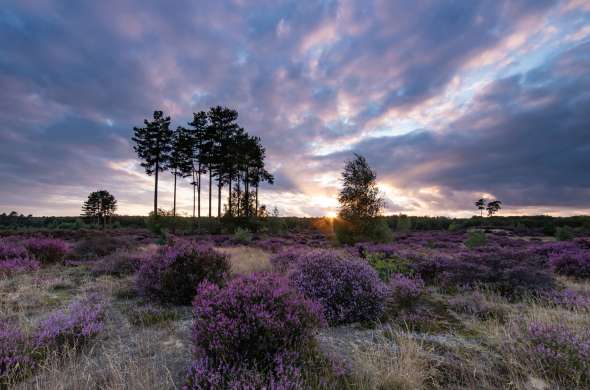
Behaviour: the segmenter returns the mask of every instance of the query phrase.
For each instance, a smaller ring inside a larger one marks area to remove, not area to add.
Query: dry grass
[[[269,271],[271,268],[269,260],[270,258],[270,254],[262,249],[245,246],[236,246],[238,247],[217,248],[220,252],[228,254],[230,256],[232,267],[232,273],[236,275],[239,274],[249,274],[254,272]]]

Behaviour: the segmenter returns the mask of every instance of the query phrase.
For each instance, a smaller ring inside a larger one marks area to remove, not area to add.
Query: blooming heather
[[[3,386],[15,381],[27,371],[33,368],[34,362],[32,358],[25,353],[25,338],[21,331],[16,327],[4,321],[0,320],[0,388],[4,388]]]
[[[63,240],[47,238],[32,238],[25,241],[24,244],[30,253],[39,261],[44,264],[54,263],[62,261],[69,250],[68,244]]]
[[[40,268],[40,264],[37,260],[33,260],[24,258],[16,258],[12,259],[0,260],[0,276],[5,275],[11,275],[16,273],[32,271],[36,270]]]
[[[533,323],[528,326],[525,342],[529,345],[530,350],[543,365],[545,369],[551,372],[570,383],[584,383],[590,386],[590,330],[586,329],[576,332],[562,325],[554,325],[538,323]]]
[[[153,257],[144,259],[138,271],[136,284],[140,293],[146,297],[164,302],[179,304],[189,304],[195,295],[196,288],[202,281],[207,280],[214,283],[222,283],[228,277],[231,265],[228,256],[214,250],[210,245],[183,241],[179,241],[171,245],[162,247]]]
[[[561,275],[570,276],[580,278],[590,278],[590,250],[572,249],[563,251],[549,254],[549,263],[554,272]]]
[[[270,258],[270,262],[272,267],[274,271],[281,273],[287,272],[290,267],[295,264],[295,262],[309,250],[305,248],[297,247],[289,247],[284,249]]]
[[[61,350],[65,346],[78,346],[83,344],[98,334],[103,328],[104,306],[101,296],[96,295],[92,295],[83,299],[75,301],[69,305],[66,309],[53,312],[44,320],[39,325],[34,336],[35,345],[39,348],[45,348]]]
[[[392,276],[388,283],[391,295],[395,303],[408,304],[413,302],[418,299],[423,292],[424,288],[424,283],[420,277],[412,277],[398,273],[393,275]]]
[[[199,287],[193,304],[194,310],[193,338],[196,355],[205,356],[230,364],[244,363],[264,366],[270,364],[279,352],[297,351],[309,344],[313,333],[317,327],[323,324],[321,307],[290,288],[286,279],[273,274],[255,274],[247,276],[240,276],[232,280],[223,288],[208,282],[203,282]]]
[[[300,258],[289,273],[289,279],[292,286],[309,298],[318,301],[323,307],[326,318],[330,324],[341,324],[378,319],[384,310],[384,302],[387,296],[387,288],[380,279],[376,271],[362,259],[350,258],[333,251],[323,250],[316,250],[308,253]]]
[[[16,259],[21,258],[27,258],[29,255],[26,248],[24,246],[13,241],[10,241],[6,239],[0,239],[0,260]]]

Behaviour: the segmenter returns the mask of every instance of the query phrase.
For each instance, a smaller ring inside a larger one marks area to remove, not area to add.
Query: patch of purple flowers
[[[292,286],[307,297],[320,303],[323,307],[326,318],[330,324],[340,324],[364,321],[370,321],[378,319],[383,312],[388,290],[386,286],[379,278],[378,274],[366,261],[345,256],[335,251],[323,250],[315,250],[301,256],[289,273],[288,277]]]
[[[270,258],[270,263],[274,271],[283,274],[287,272],[289,268],[293,266],[299,258],[309,251],[309,249],[300,247],[287,247],[278,253],[274,255]]]
[[[16,242],[5,239],[0,239],[0,261],[5,260],[21,258],[27,258],[28,254],[27,249],[22,245]]]
[[[422,279],[418,277],[413,277],[398,273],[392,275],[388,283],[391,295],[395,303],[404,304],[410,304],[417,300],[422,294],[424,290],[424,283]]]
[[[24,244],[28,251],[39,261],[44,264],[56,263],[62,261],[69,250],[69,245],[64,241],[59,239],[43,238],[32,238],[25,241]]]
[[[539,323],[533,323],[528,326],[526,334],[526,341],[530,349],[548,371],[552,371],[558,376],[570,383],[583,383],[590,384],[590,330],[586,329],[580,332],[575,332],[565,326],[559,325],[551,325]]]
[[[101,296],[95,295],[91,295],[84,299],[75,301],[69,305],[66,309],[53,312],[44,320],[39,325],[34,335],[34,343],[37,348],[47,348],[61,350],[65,345],[75,347],[80,346],[98,334],[103,329],[104,309],[104,304]]]
[[[25,346],[26,342],[25,338],[20,329],[11,325],[7,322],[0,320],[0,389],[3,385],[7,385],[17,380],[34,367],[34,361],[26,352]]]
[[[40,264],[37,260],[33,260],[24,258],[13,258],[15,259],[0,260],[0,276],[5,275],[11,275],[17,273],[37,270],[40,268]]]
[[[574,310],[590,310],[590,296],[583,294],[571,289],[567,289],[560,291],[551,291],[545,294],[544,297],[546,300],[556,305],[565,307]]]
[[[571,249],[549,254],[549,264],[556,274],[580,278],[590,278],[590,251],[579,249]]]
[[[153,256],[143,260],[138,270],[136,284],[139,291],[144,296],[164,302],[176,304],[190,304],[195,294],[196,287],[204,280],[219,284],[223,283],[228,276],[231,266],[228,256],[214,250],[212,245],[179,240],[172,245],[164,246]]]

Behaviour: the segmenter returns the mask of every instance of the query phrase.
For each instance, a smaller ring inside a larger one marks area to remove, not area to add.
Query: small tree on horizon
[[[477,209],[480,210],[480,216],[483,217],[483,212],[486,208],[486,202],[484,198],[481,198],[474,203]]]
[[[498,200],[495,200],[488,203],[486,208],[489,217],[493,216],[496,213],[502,208],[502,202]]]
[[[171,148],[172,130],[170,130],[170,117],[164,117],[163,111],[154,111],[152,121],[144,120],[145,127],[134,127],[134,135],[131,140],[135,141],[134,150],[142,161],[141,165],[149,176],[155,173],[154,202],[154,216],[158,216],[158,185],[159,173],[165,170],[170,157]]]
[[[115,212],[117,208],[117,200],[107,190],[98,190],[90,193],[87,200],[82,204],[82,215],[91,218],[97,218],[98,223],[102,222],[103,228],[107,217],[111,217]]]
[[[376,173],[371,168],[364,157],[355,153],[355,158],[346,162],[342,174],[343,186],[339,194],[338,199],[340,206],[339,214],[342,219],[349,220],[354,220],[375,217],[379,215],[383,207],[384,203],[383,199],[379,196],[379,191],[376,185]]]

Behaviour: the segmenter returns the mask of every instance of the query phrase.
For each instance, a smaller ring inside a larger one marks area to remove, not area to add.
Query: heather
[[[383,312],[387,289],[375,270],[363,260],[342,255],[335,251],[319,250],[310,252],[300,258],[289,273],[289,279],[292,286],[307,297],[320,303],[323,307],[326,318],[331,325],[355,322],[377,320]]]
[[[43,264],[50,264],[62,261],[69,250],[69,245],[64,241],[59,239],[43,238],[32,238],[25,241],[24,244],[28,251],[39,261]]]
[[[195,295],[196,287],[205,280],[215,283],[223,283],[227,277],[230,269],[230,265],[227,256],[215,250],[207,244],[198,244],[187,241],[179,241],[174,244],[163,246],[154,255],[143,260],[137,274],[137,288],[143,296],[163,302],[179,304],[189,304]]]
[[[578,248],[574,249],[569,249],[553,252],[549,254],[549,263],[554,272],[561,275],[569,276],[579,278],[590,278],[590,250],[584,250]]]
[[[389,280],[388,285],[389,291],[394,302],[398,304],[403,304],[407,305],[412,303],[418,299],[422,295],[424,288],[424,282],[418,277],[413,277],[398,273],[392,275]]]
[[[16,326],[0,319],[0,387],[1,387],[17,380],[33,368],[35,363],[31,356],[27,352],[27,341],[21,330]]]

